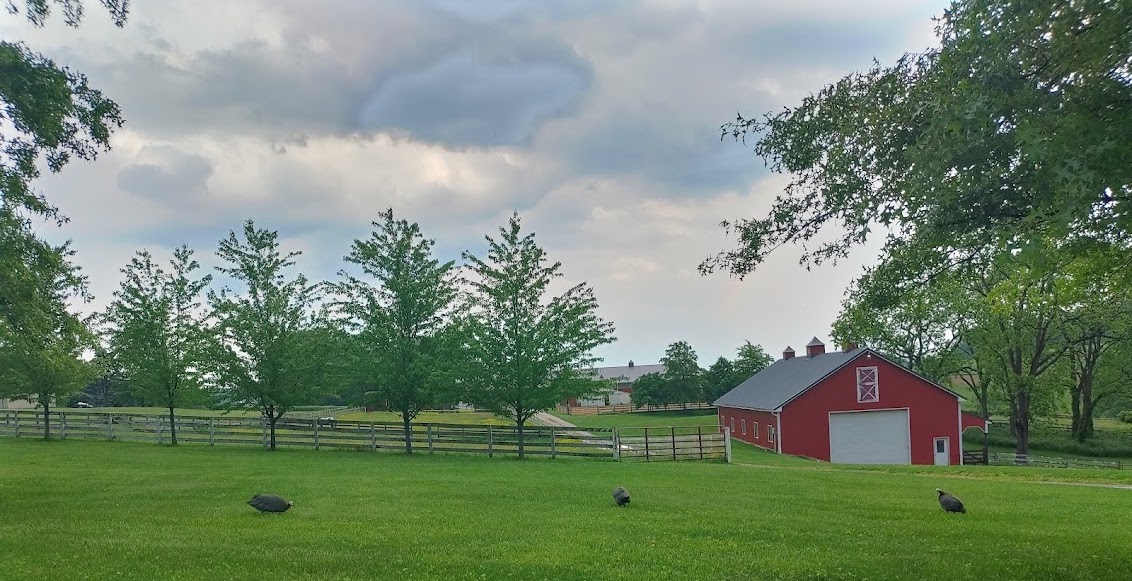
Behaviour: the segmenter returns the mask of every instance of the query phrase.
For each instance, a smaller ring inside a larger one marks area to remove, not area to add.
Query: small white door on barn
[[[910,444],[908,410],[881,410],[829,413],[830,459],[831,463],[864,464],[910,464]]]
[[[945,466],[950,464],[949,438],[946,437],[934,438],[934,465]]]

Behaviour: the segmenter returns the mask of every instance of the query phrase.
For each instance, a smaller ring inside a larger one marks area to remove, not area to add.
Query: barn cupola
[[[813,357],[817,355],[825,353],[825,345],[818,338],[814,337],[806,346],[807,357]]]
[[[795,351],[788,345],[783,352],[783,359],[792,359],[795,355]]]
[[[628,363],[628,367],[632,368],[635,365],[633,360],[630,360]]]

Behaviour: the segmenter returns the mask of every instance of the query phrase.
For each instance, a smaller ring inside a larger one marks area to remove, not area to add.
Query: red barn
[[[978,417],[961,412],[962,397],[867,348],[848,347],[845,351],[826,353],[824,345],[815,337],[807,346],[806,357],[797,357],[789,346],[780,359],[716,400],[720,425],[731,429],[732,437],[785,454],[798,455],[836,463],[871,464],[927,464],[946,465],[962,463],[962,430],[974,426],[985,432],[988,424]]]

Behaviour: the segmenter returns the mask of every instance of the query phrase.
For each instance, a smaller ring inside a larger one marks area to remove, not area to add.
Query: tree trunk
[[[517,427],[517,437],[518,457],[521,459],[525,458],[524,443],[524,426],[525,420],[520,419],[516,421]]]
[[[1078,441],[1083,442],[1093,437],[1095,433],[1094,428],[1093,415],[1095,407],[1095,402],[1091,397],[1083,397],[1082,413],[1079,428]]]
[[[1029,450],[1029,393],[1024,390],[1020,390],[1015,397],[1014,414],[1014,425],[1016,441],[1016,454],[1027,455]]]
[[[176,431],[175,415],[174,410],[174,406],[170,405],[168,409],[169,414],[170,436],[172,446],[178,446]]]
[[[411,417],[406,413],[402,414],[404,434],[405,450],[407,454],[412,454],[412,438]]]
[[[1070,431],[1071,435],[1080,441],[1084,440],[1082,433],[1082,398],[1081,390],[1073,385],[1070,389],[1071,411],[1071,424]]]
[[[269,418],[270,439],[269,450],[273,451],[276,450],[276,424],[278,417],[272,412]]]
[[[41,394],[39,400],[44,410],[44,440],[51,440],[50,425],[50,397],[43,397]]]

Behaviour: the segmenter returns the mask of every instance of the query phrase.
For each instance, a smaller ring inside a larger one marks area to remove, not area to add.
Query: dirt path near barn
[[[569,428],[577,428],[577,426],[561,418],[546,412],[539,412],[532,418],[536,424],[546,426]]]

